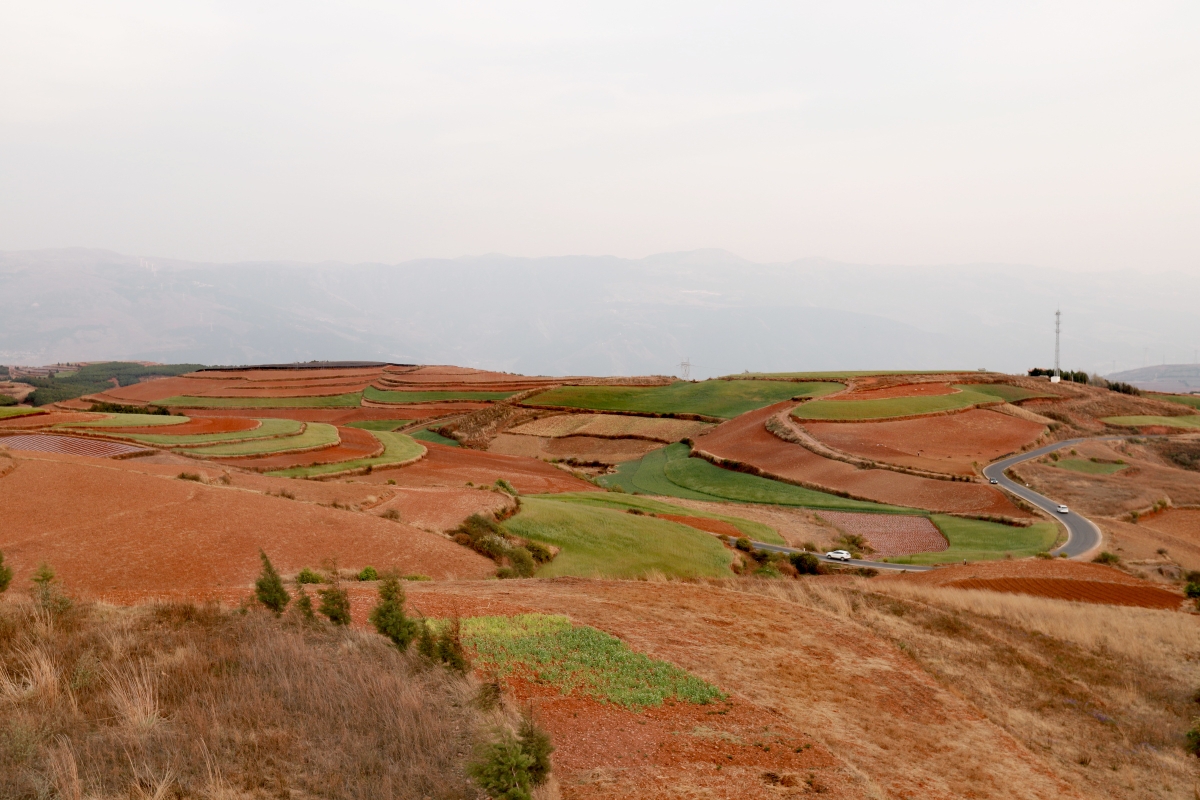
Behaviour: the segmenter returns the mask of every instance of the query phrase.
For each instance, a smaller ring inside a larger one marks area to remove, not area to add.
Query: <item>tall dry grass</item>
[[[277,618],[265,613],[239,613],[179,604],[122,609],[82,604],[52,621],[21,597],[0,599],[0,798],[225,798],[309,796],[356,798],[475,798],[464,767],[483,726],[495,723],[472,705],[475,688],[470,681],[400,652],[377,635]]]

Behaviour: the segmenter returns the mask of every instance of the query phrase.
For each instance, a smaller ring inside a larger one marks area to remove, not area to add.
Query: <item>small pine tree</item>
[[[256,596],[259,602],[278,615],[283,612],[290,600],[290,596],[286,589],[280,576],[271,563],[264,551],[260,550],[260,555],[262,563],[262,571],[256,582]]]
[[[315,620],[315,615],[311,597],[306,592],[301,584],[298,588],[298,597],[295,607],[301,616],[305,621],[310,622]]]
[[[55,613],[65,612],[71,605],[70,599],[57,592],[55,585],[56,576],[53,570],[47,563],[42,562],[30,578],[34,585],[32,592],[35,600],[42,608]]]
[[[12,569],[4,565],[4,557],[2,552],[0,552],[0,593],[6,591],[11,582],[13,575]]]
[[[418,646],[418,651],[420,655],[430,660],[436,659],[438,654],[438,649],[437,640],[428,622],[422,619],[419,623]]]
[[[523,752],[533,760],[528,770],[531,783],[535,786],[543,784],[549,776],[551,770],[550,755],[555,749],[551,742],[549,734],[535,725],[531,712],[523,716],[518,731],[518,740]]]
[[[457,615],[446,625],[437,643],[437,652],[439,660],[449,668],[460,673],[466,673],[469,666],[461,640],[460,622]]]
[[[379,602],[370,613],[369,618],[378,633],[387,637],[402,650],[406,650],[417,633],[417,624],[407,618],[404,608],[405,596],[399,577],[393,572],[388,572],[383,578],[378,590]]]
[[[499,800],[530,800],[530,768],[534,760],[531,756],[525,753],[521,745],[506,729],[497,740],[480,748],[477,752],[475,760],[468,766],[468,772],[477,784],[492,798]]]
[[[336,625],[349,625],[351,621],[350,604],[347,591],[336,584],[318,592],[321,599],[318,611]]]

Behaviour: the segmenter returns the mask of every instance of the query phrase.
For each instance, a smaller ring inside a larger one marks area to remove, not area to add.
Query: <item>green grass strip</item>
[[[617,638],[589,626],[573,626],[567,617],[558,615],[528,614],[511,617],[475,617],[462,620],[461,629],[464,643],[474,650],[477,668],[503,676],[516,675],[535,683],[553,686],[565,695],[575,693],[635,711],[661,706],[666,701],[707,704],[725,699],[725,695],[712,685],[669,663],[630,650]]]
[[[365,420],[347,423],[345,427],[351,427],[371,431],[391,431],[408,424],[413,420],[397,419],[386,419],[384,420]]]
[[[1052,522],[1040,522],[1026,528],[1005,525],[998,523],[941,515],[931,515],[931,519],[950,543],[950,548],[942,552],[914,554],[886,559],[893,563],[921,565],[1002,559],[1009,555],[1015,558],[1028,557],[1052,548],[1058,536],[1058,525]]]
[[[121,438],[148,444],[165,445],[200,445],[249,440],[269,439],[279,437],[290,437],[300,433],[303,423],[294,420],[282,419],[263,419],[259,428],[244,431],[189,435],[151,434],[109,434]]]
[[[1108,462],[1096,462],[1086,459],[1076,459],[1068,458],[1053,462],[1053,466],[1089,475],[1109,475],[1126,469],[1128,465]]]
[[[689,516],[717,520],[729,523],[753,540],[782,545],[787,544],[776,531],[760,522],[673,505],[644,497],[625,494],[589,492],[538,495],[537,497],[555,502],[569,503],[586,507],[614,509],[620,511],[634,509],[654,514],[667,514]]]
[[[363,395],[365,399],[376,402],[396,404],[406,404],[425,403],[445,401],[491,401],[502,400],[512,396],[518,392],[449,391],[387,391],[368,386]]]
[[[41,409],[8,406],[0,407],[0,419],[11,418],[33,414],[43,413]]]
[[[651,387],[607,386],[564,386],[539,394],[526,401],[529,405],[545,405],[605,411],[627,411],[649,413],[688,413],[727,419],[775,403],[799,396],[815,397],[841,390],[842,384],[825,382],[801,383],[773,381],[726,380],[710,380],[696,383],[680,381],[667,386]]]
[[[236,398],[216,397],[176,396],[155,402],[159,406],[194,408],[313,408],[356,407],[360,406],[360,393],[346,393],[341,395],[289,397],[240,397]]]
[[[798,407],[792,414],[800,419],[846,421],[892,418],[932,413],[960,409],[984,403],[993,403],[997,400],[996,396],[974,391],[965,390],[959,393],[947,395],[904,397],[869,400],[817,400]]]
[[[266,473],[273,476],[297,478],[312,477],[322,475],[404,462],[421,456],[427,449],[407,435],[384,431],[371,431],[371,434],[382,442],[385,449],[379,456],[334,463],[292,468]]]
[[[1007,384],[968,384],[954,386],[958,389],[988,395],[1010,403],[1037,397],[1050,397],[1050,395]]]
[[[521,512],[502,524],[510,533],[561,548],[555,559],[537,570],[538,577],[577,576],[581,577],[636,578],[655,572],[674,577],[728,576],[732,555],[715,536],[675,522],[603,508],[593,508],[536,498],[523,498]]]
[[[62,423],[55,426],[61,428],[74,427],[81,428],[102,427],[106,428],[115,427],[136,427],[167,426],[181,424],[191,421],[188,416],[170,416],[159,414],[129,414],[119,413],[110,415],[111,418],[91,421]]]
[[[422,429],[410,434],[414,439],[443,445],[453,447],[461,447],[460,443],[456,440],[442,435],[427,429]]]
[[[1177,395],[1155,394],[1147,395],[1153,399],[1155,399],[1185,405],[1200,410],[1200,395]]]
[[[1114,425],[1132,427],[1162,426],[1183,429],[1200,428],[1200,415],[1176,416],[1175,417],[1157,416],[1123,416],[1102,418],[1104,422]]]
[[[328,445],[335,445],[340,441],[336,426],[320,423],[309,423],[303,434],[292,436],[188,449],[180,452],[201,457],[221,457],[263,455],[316,448]]]

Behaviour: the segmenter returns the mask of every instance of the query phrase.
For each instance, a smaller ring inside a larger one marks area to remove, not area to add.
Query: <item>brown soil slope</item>
[[[1022,518],[1031,516],[1011,504],[1003,494],[985,485],[929,479],[884,470],[860,469],[846,463],[823,458],[798,445],[782,441],[765,429],[764,424],[769,417],[790,407],[791,403],[782,403],[745,414],[721,425],[696,440],[696,448],[720,458],[751,465],[771,475],[818,487],[826,487],[846,492],[854,496],[881,502],[945,512],[987,514]]]
[[[401,486],[461,486],[468,482],[489,485],[500,479],[508,480],[521,494],[587,491],[600,491],[595,485],[574,477],[569,473],[538,460],[470,450],[423,442],[427,449],[426,456],[416,463],[402,468],[359,478],[376,484],[394,480]]]

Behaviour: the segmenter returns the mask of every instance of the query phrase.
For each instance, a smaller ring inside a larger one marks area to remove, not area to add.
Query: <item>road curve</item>
[[[1101,531],[1096,524],[1074,511],[1067,514],[1057,514],[1058,503],[1006,477],[1004,472],[1014,465],[1078,443],[1098,441],[1093,437],[1061,441],[997,461],[985,467],[983,473],[986,478],[997,481],[1000,487],[1049,513],[1066,525],[1068,532],[1068,539],[1062,546],[1050,552],[1054,555],[1064,553],[1071,558],[1078,558],[1088,555],[1101,544]],[[1124,437],[1103,437],[1117,439]]]

